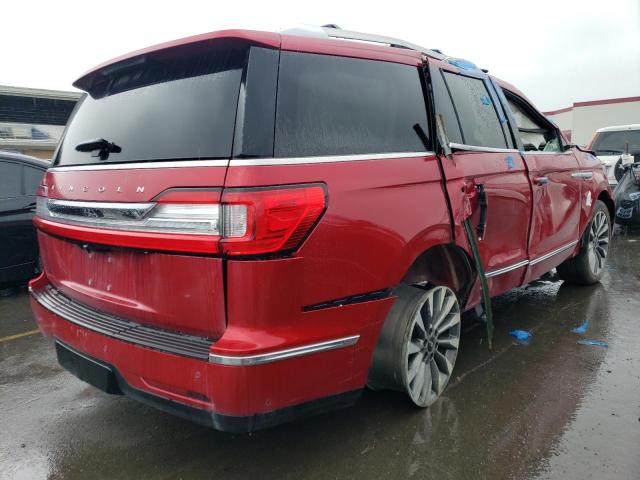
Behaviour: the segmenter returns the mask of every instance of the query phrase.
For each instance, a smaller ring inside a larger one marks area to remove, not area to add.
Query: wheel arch
[[[603,190],[598,194],[597,199],[601,201],[606,205],[610,215],[610,219],[613,224],[615,217],[615,202],[611,197],[608,191]]]
[[[400,284],[421,286],[428,285],[450,287],[456,294],[461,306],[465,305],[476,277],[476,273],[470,257],[462,248],[454,244],[437,244],[421,252],[413,261],[402,277]]]

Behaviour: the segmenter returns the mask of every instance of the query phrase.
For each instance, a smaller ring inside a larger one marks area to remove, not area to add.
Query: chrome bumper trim
[[[346,337],[337,339],[293,348],[254,355],[246,356],[230,356],[214,354],[209,354],[209,361],[212,363],[234,366],[249,366],[268,363],[330,350],[347,347],[356,344],[359,339],[359,335]]]

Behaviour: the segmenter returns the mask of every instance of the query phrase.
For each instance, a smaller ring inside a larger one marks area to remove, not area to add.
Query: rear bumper
[[[123,394],[160,410],[203,425],[227,432],[243,433],[250,432],[290,421],[349,406],[355,403],[360,397],[362,390],[354,390],[266,413],[257,414],[249,416],[235,416],[219,414],[209,410],[194,407],[176,402],[130,386],[115,367],[88,356],[57,340],[55,343],[59,364],[82,380],[108,393],[115,394]]]
[[[165,347],[176,340],[170,337],[161,342],[139,343],[139,338],[150,339],[148,332],[125,326],[115,333],[108,331],[109,325],[100,324],[101,331],[87,321],[89,314],[72,304],[74,316],[47,303],[37,293],[51,286],[43,274],[30,283],[32,309],[42,332],[78,356],[103,365],[112,373],[117,391],[169,412],[224,431],[250,431],[322,411],[345,406],[355,401],[365,384],[370,360],[380,326],[370,324],[348,331],[325,332],[325,341],[320,341],[314,329],[306,339],[296,332],[297,343],[285,342],[276,330],[271,333],[271,341],[281,346],[264,351],[264,343],[255,349],[217,350],[217,344],[234,345],[233,339],[243,335],[243,348],[256,333],[228,327],[227,334],[210,346],[208,355],[203,355],[200,347],[198,357]],[[367,319],[386,310],[392,300],[388,298],[324,311],[322,315],[333,314],[340,321],[349,318]],[[83,379],[103,390],[102,384]],[[74,369],[62,364],[81,378]]]

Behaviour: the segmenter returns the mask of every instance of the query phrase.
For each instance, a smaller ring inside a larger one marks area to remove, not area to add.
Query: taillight
[[[295,249],[311,229],[325,209],[326,203],[326,192],[322,185],[313,185],[274,189],[226,189],[221,197],[225,208],[223,213],[225,234],[221,242],[223,252],[232,255],[243,255],[262,254]]]
[[[220,190],[188,189],[169,189],[149,203],[127,203],[60,200],[38,196],[36,224],[43,230],[89,242],[140,248],[212,253],[217,252],[233,255],[251,255],[290,251],[298,247],[325,210],[326,204],[326,189],[321,183],[286,187],[269,187],[250,189],[225,189],[220,198]],[[59,224],[71,225],[78,228],[63,227]]]

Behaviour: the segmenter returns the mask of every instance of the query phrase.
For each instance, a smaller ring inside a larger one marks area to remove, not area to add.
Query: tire
[[[602,201],[597,200],[591,220],[582,238],[580,251],[578,255],[567,260],[557,267],[559,277],[569,283],[588,285],[599,282],[603,274],[606,262],[611,234],[611,221],[608,209]]]
[[[373,358],[369,374],[368,384],[373,390],[388,389],[404,392],[416,406],[425,408],[434,403],[441,395],[451,377],[457,356],[460,338],[460,308],[455,293],[447,287],[435,287],[428,290],[407,286],[400,286],[393,292],[398,298],[391,309],[383,327]]]

